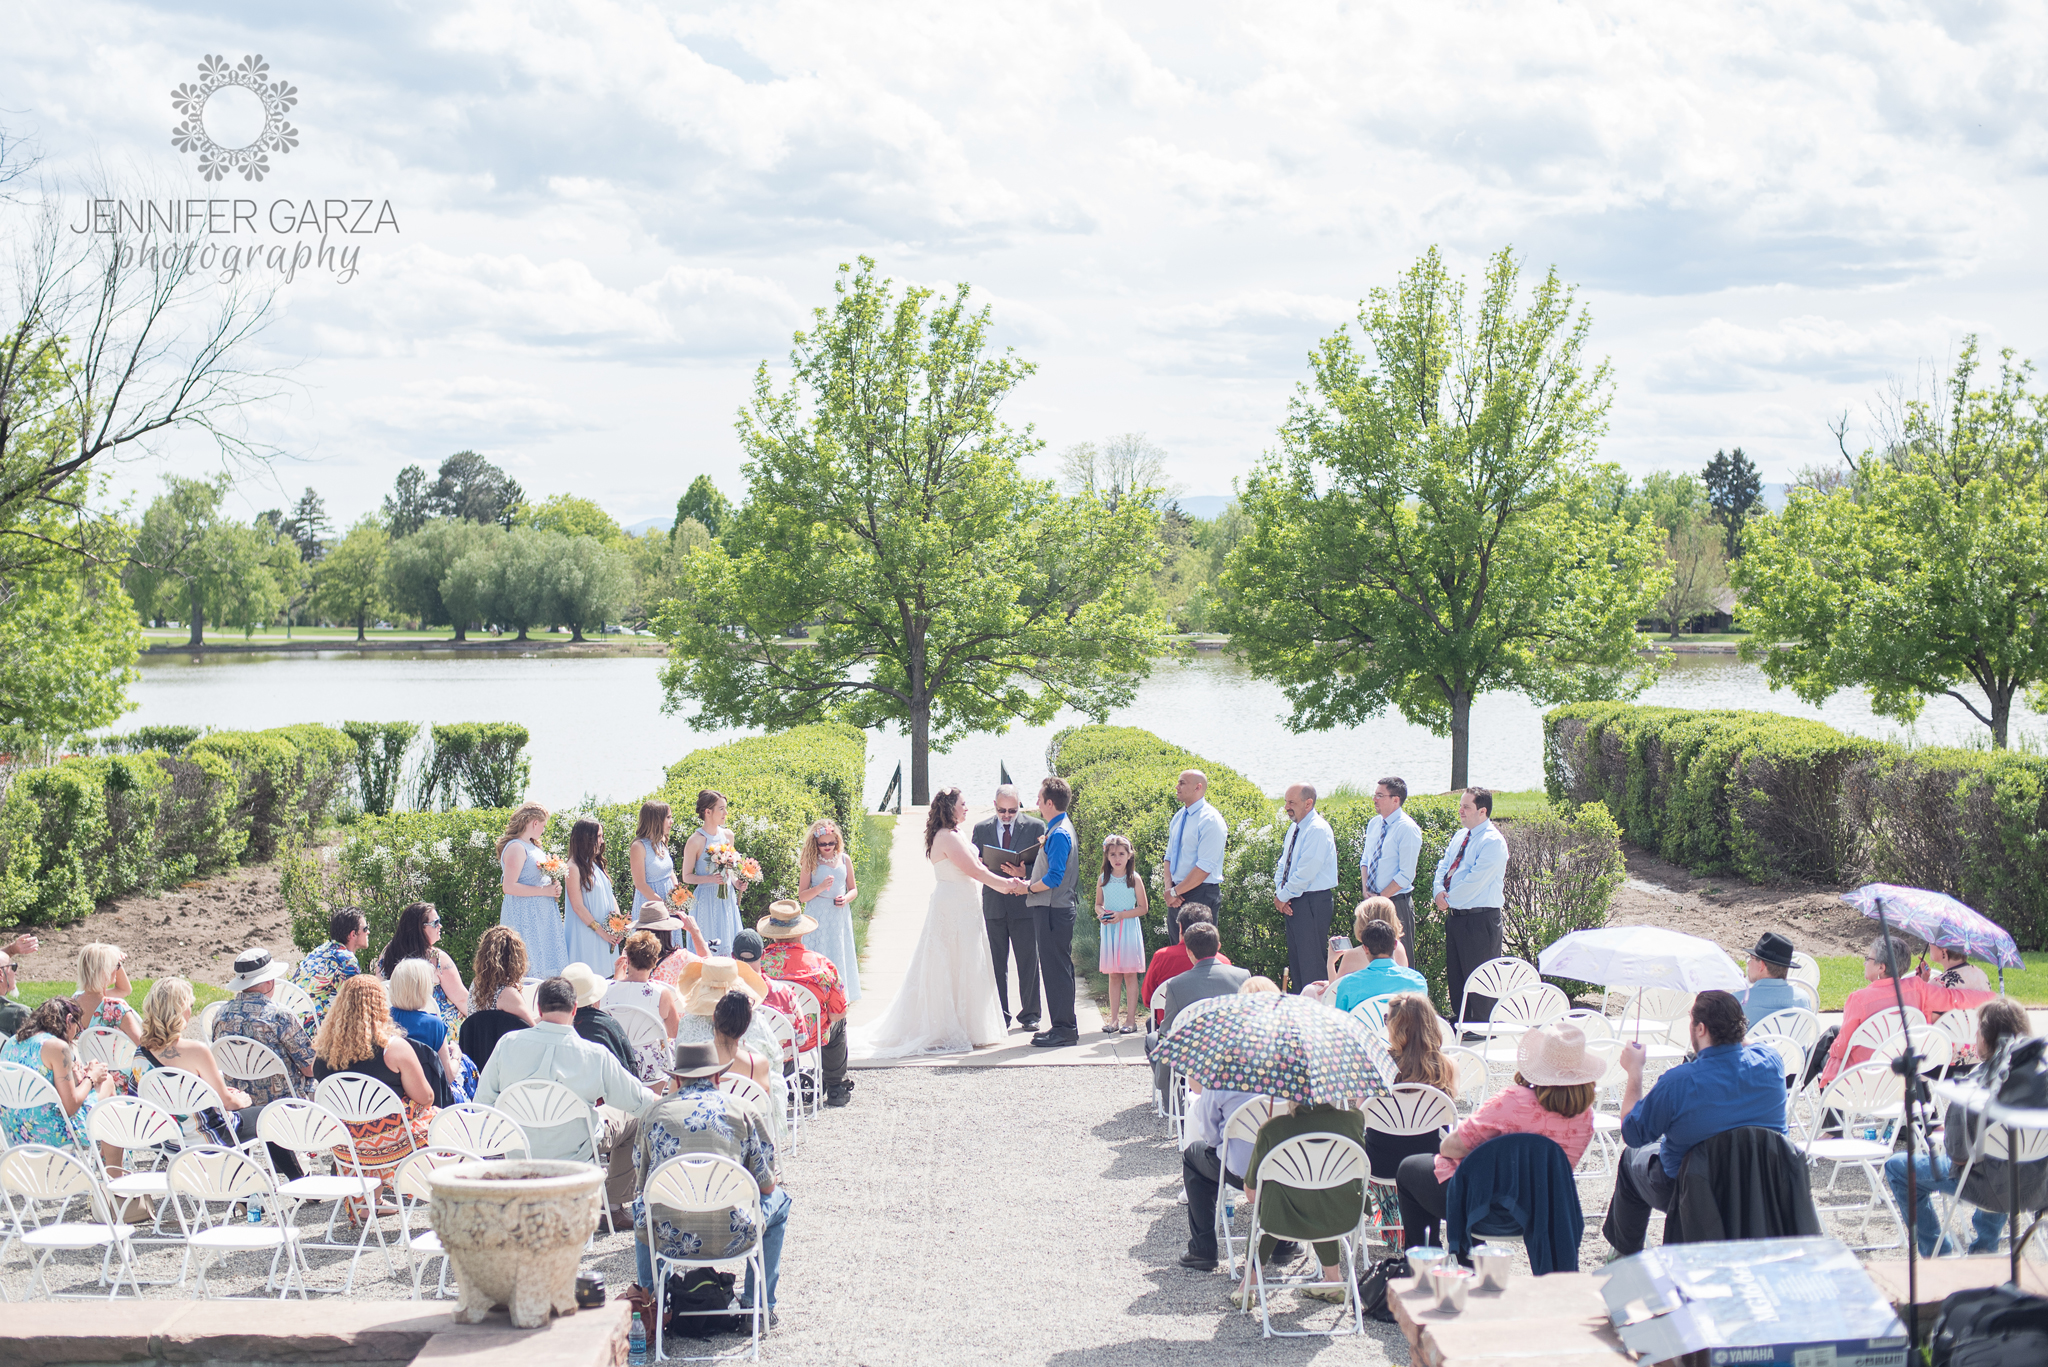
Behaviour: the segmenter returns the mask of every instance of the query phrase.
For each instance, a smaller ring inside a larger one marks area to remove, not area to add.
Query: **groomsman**
[[[1458,818],[1465,831],[1449,845],[1434,880],[1434,906],[1446,916],[1446,976],[1451,1010],[1459,1012],[1467,978],[1482,964],[1501,955],[1505,871],[1509,856],[1508,845],[1489,819],[1493,796],[1489,789],[1470,786],[1462,794]],[[1475,997],[1459,1019],[1485,1020],[1494,1005],[1492,998]]]
[[[1195,902],[1216,911],[1220,904],[1220,889],[1228,826],[1222,814],[1206,801],[1207,777],[1201,770],[1190,769],[1180,774],[1175,792],[1183,806],[1170,823],[1166,856],[1162,868],[1167,907],[1167,944],[1178,944],[1181,940],[1179,910],[1184,902]]]
[[[1327,977],[1328,935],[1339,866],[1334,835],[1326,820],[1315,810],[1316,790],[1309,784],[1296,784],[1286,789],[1285,808],[1292,823],[1285,837],[1274,875],[1276,908],[1286,919],[1286,934],[1292,991],[1299,993],[1307,983]]]
[[[1364,897],[1384,896],[1394,903],[1401,925],[1404,944],[1412,964],[1416,950],[1413,888],[1422,841],[1419,825],[1404,811],[1408,787],[1401,777],[1387,777],[1379,781],[1372,796],[1377,815],[1368,822],[1358,855]]]

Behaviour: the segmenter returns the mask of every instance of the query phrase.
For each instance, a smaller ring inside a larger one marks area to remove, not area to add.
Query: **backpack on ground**
[[[664,1331],[666,1335],[703,1339],[729,1333],[746,1333],[750,1322],[742,1315],[704,1312],[724,1312],[733,1306],[736,1275],[730,1272],[718,1272],[706,1266],[668,1274],[664,1297],[665,1303]]]
[[[2039,1367],[2048,1361],[2048,1298],[2022,1292],[2010,1284],[1971,1289],[1948,1296],[1935,1323],[1931,1346],[1933,1367]]]

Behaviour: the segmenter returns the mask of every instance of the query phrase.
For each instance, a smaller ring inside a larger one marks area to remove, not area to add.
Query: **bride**
[[[991,872],[983,866],[974,848],[958,831],[967,809],[959,787],[952,787],[933,795],[927,820],[926,847],[936,878],[923,930],[896,997],[883,1018],[863,1034],[858,1050],[864,1058],[887,1058],[963,1052],[1001,1042],[1007,1033],[999,1004],[977,883],[1014,895],[1028,891],[1027,883]]]

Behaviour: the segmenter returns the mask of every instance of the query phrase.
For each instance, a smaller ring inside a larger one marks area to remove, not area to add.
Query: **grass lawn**
[[[880,894],[890,875],[893,829],[899,817],[892,814],[867,813],[863,815],[859,854],[855,869],[856,896],[851,908],[857,951],[864,950],[870,922]]]
[[[1865,985],[1862,959],[1856,956],[1818,958],[1820,970],[1819,1004],[1822,1011],[1840,1011],[1848,993]],[[2007,993],[2025,1005],[2032,1007],[2048,1007],[2048,950],[2022,953],[2026,966],[2022,969],[2006,969],[2004,981]],[[1995,967],[1981,963],[1995,988],[1999,982]]]
[[[69,995],[76,991],[76,983],[69,981],[47,981],[43,982],[23,982],[18,985],[17,999],[32,1008],[53,997]],[[223,989],[209,984],[193,982],[195,1012],[216,1001],[223,1000],[231,995]],[[132,978],[129,1004],[139,1012],[154,979]]]

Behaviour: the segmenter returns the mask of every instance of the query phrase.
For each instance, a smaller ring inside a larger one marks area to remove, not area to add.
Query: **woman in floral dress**
[[[404,1116],[388,1115],[367,1122],[346,1123],[362,1166],[361,1175],[374,1176],[387,1183],[393,1170],[415,1149],[427,1147],[429,1126],[435,1114],[432,1086],[411,1042],[391,1017],[386,986],[381,979],[365,974],[348,980],[341,986],[313,1042],[316,1081],[338,1074],[353,1073],[372,1077],[393,1091],[403,1103]],[[350,1175],[346,1149],[335,1150],[336,1172]]]
[[[101,1062],[79,1063],[72,1044],[85,1026],[85,1012],[72,998],[53,998],[36,1007],[14,1037],[0,1044],[0,1061],[32,1069],[50,1081],[58,1096],[57,1103],[19,1109],[0,1110],[0,1136],[8,1147],[31,1143],[83,1150],[88,1143],[87,1118],[92,1105],[117,1093],[115,1080]]]

